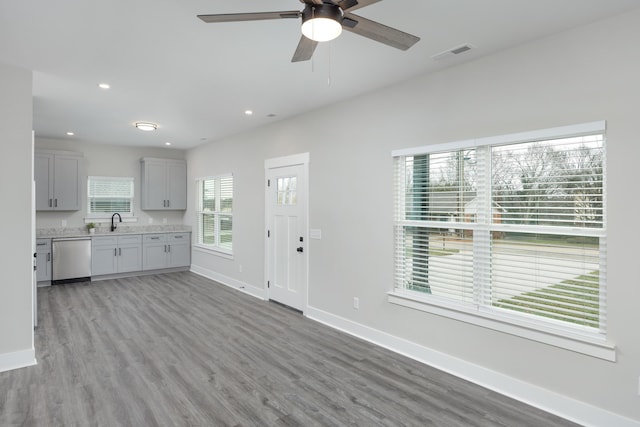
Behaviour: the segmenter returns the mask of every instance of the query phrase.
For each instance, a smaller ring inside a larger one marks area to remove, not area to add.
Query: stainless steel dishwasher
[[[56,238],[52,239],[52,256],[53,260],[52,267],[52,282],[63,281],[79,281],[90,280],[91,272],[91,241],[90,237],[77,237],[75,238]]]

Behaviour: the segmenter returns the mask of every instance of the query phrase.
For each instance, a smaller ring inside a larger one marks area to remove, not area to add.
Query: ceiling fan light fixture
[[[338,6],[326,4],[321,5],[308,5],[303,12],[302,19],[302,34],[309,39],[319,42],[323,42],[332,40],[338,37],[342,31],[342,23],[343,16],[342,11]]]
[[[135,125],[137,129],[144,131],[153,131],[157,129],[157,124],[145,122],[136,122]]]

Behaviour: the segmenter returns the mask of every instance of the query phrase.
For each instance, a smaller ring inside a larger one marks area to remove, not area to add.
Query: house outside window
[[[233,178],[231,174],[198,179],[197,216],[197,245],[227,253],[232,253],[233,245]]]
[[[395,175],[395,281],[391,301],[408,300],[422,304],[446,308],[445,312],[470,313],[479,318],[485,317],[532,328],[600,342],[606,337],[606,234],[604,121],[529,133],[394,151]]]

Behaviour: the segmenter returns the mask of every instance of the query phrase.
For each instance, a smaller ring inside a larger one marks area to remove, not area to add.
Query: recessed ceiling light
[[[139,130],[146,131],[153,131],[157,129],[157,124],[146,122],[136,122],[135,125]]]
[[[74,136],[75,135],[74,132],[68,131],[70,132],[66,132],[66,135],[70,136]]]
[[[99,83],[98,86],[99,88],[103,89],[107,90],[105,89],[110,89],[110,85],[106,83]]]
[[[245,110],[244,114],[248,116],[253,115],[253,111],[251,110]]]
[[[167,146],[171,146],[172,145],[171,142],[165,142],[166,147]]]
[[[278,115],[274,113],[270,113],[266,116],[269,118],[272,118],[277,116]]]

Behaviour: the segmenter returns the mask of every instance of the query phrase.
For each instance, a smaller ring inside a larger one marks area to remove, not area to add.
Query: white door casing
[[[273,300],[304,312],[307,306],[308,267],[308,173],[309,153],[273,159],[265,160],[266,184],[265,208],[266,238],[266,274],[268,299]]]

